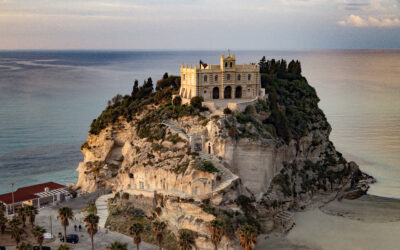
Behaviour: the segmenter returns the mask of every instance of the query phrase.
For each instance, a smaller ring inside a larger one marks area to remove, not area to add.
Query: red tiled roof
[[[44,192],[46,187],[50,190],[60,189],[61,188],[65,188],[66,186],[53,182],[49,182],[47,183],[39,184],[26,187],[24,187],[17,189],[14,193],[14,203],[16,203],[31,200],[39,197],[35,194],[37,193]],[[1,201],[7,204],[11,204],[12,202],[12,193],[8,193],[0,195],[0,201]]]

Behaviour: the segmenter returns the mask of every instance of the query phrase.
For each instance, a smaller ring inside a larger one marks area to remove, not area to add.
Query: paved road
[[[61,206],[68,206],[72,208],[75,216],[75,220],[71,222],[67,230],[67,234],[72,233],[78,234],[80,238],[80,242],[76,245],[70,244],[74,250],[87,250],[91,248],[91,243],[90,238],[84,227],[83,216],[80,212],[87,204],[89,200],[96,199],[98,195],[94,194],[90,196],[81,197],[53,207],[42,208],[36,220],[36,224],[40,225],[46,228],[47,232],[51,232],[50,219],[52,222],[52,231],[56,238],[59,232],[63,233],[63,229],[57,217],[57,209]],[[97,250],[105,249],[107,245],[115,241],[119,241],[124,243],[128,243],[128,249],[137,249],[134,245],[131,237],[119,233],[107,231],[99,227],[99,232],[94,236],[95,248]],[[49,246],[53,249],[56,249],[60,244],[60,240],[57,238],[51,242],[44,243],[44,245]],[[158,249],[155,246],[142,242],[139,249],[148,250]],[[74,232],[74,225],[80,225],[82,226],[82,232]]]

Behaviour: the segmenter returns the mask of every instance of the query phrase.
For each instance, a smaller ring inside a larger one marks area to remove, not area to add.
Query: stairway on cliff
[[[99,216],[99,222],[98,226],[102,228],[104,228],[109,214],[108,207],[108,199],[113,198],[114,196],[114,194],[105,194],[107,195],[103,195],[98,198],[95,203],[97,211],[97,215]]]
[[[165,120],[161,122],[163,123],[162,124],[166,125],[171,130],[178,134],[183,135],[189,142],[189,137],[190,137],[184,130],[174,123],[171,121]]]

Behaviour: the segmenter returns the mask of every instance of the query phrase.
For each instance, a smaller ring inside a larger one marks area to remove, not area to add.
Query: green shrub
[[[180,106],[182,104],[182,100],[180,96],[176,96],[173,100],[173,105],[176,106]]]
[[[122,199],[128,200],[130,196],[129,193],[123,193],[122,195]]]
[[[225,115],[229,115],[233,113],[232,112],[227,106],[223,111],[223,112]]]
[[[202,102],[204,101],[203,97],[199,96],[194,96],[196,97],[192,97],[190,101],[190,105],[197,109],[202,109]]]
[[[177,144],[179,142],[186,142],[186,140],[182,139],[176,132],[175,134],[171,134],[166,137],[167,142],[168,141],[170,141],[174,144]]]
[[[210,161],[204,160],[204,162],[203,160],[198,168],[198,170],[205,171],[203,172],[215,173],[220,171],[214,166],[214,164]]]

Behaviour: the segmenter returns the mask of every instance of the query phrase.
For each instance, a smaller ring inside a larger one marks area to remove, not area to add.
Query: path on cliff
[[[215,193],[226,188],[230,186],[232,182],[236,181],[239,177],[231,172],[231,171],[222,165],[216,157],[212,155],[199,152],[199,156],[202,160],[206,160],[212,162],[214,166],[218,169],[220,174],[221,174],[222,179],[220,184],[216,187],[214,189],[211,193]],[[186,131],[173,122],[169,120],[165,120],[161,123],[165,125],[167,125],[170,130],[187,138],[188,142],[190,142],[189,138],[190,138],[191,134],[186,132]]]
[[[222,178],[222,182],[213,190],[213,192],[217,192],[226,188],[231,185],[232,181],[233,182],[240,178],[228,169],[214,157],[213,156],[208,154],[200,153],[199,155],[203,160],[207,160],[212,162],[214,166],[218,169],[220,174]]]
[[[95,203],[97,211],[97,215],[99,216],[99,227],[104,228],[105,228],[105,224],[109,214],[108,207],[108,199],[114,197],[114,194],[105,194],[107,195],[103,195],[98,198]]]
[[[171,130],[180,135],[184,136],[187,140],[188,141],[189,141],[190,135],[191,134],[188,134],[182,129],[177,125],[171,121],[167,120],[163,120],[165,121],[162,121],[162,124],[166,125]]]

